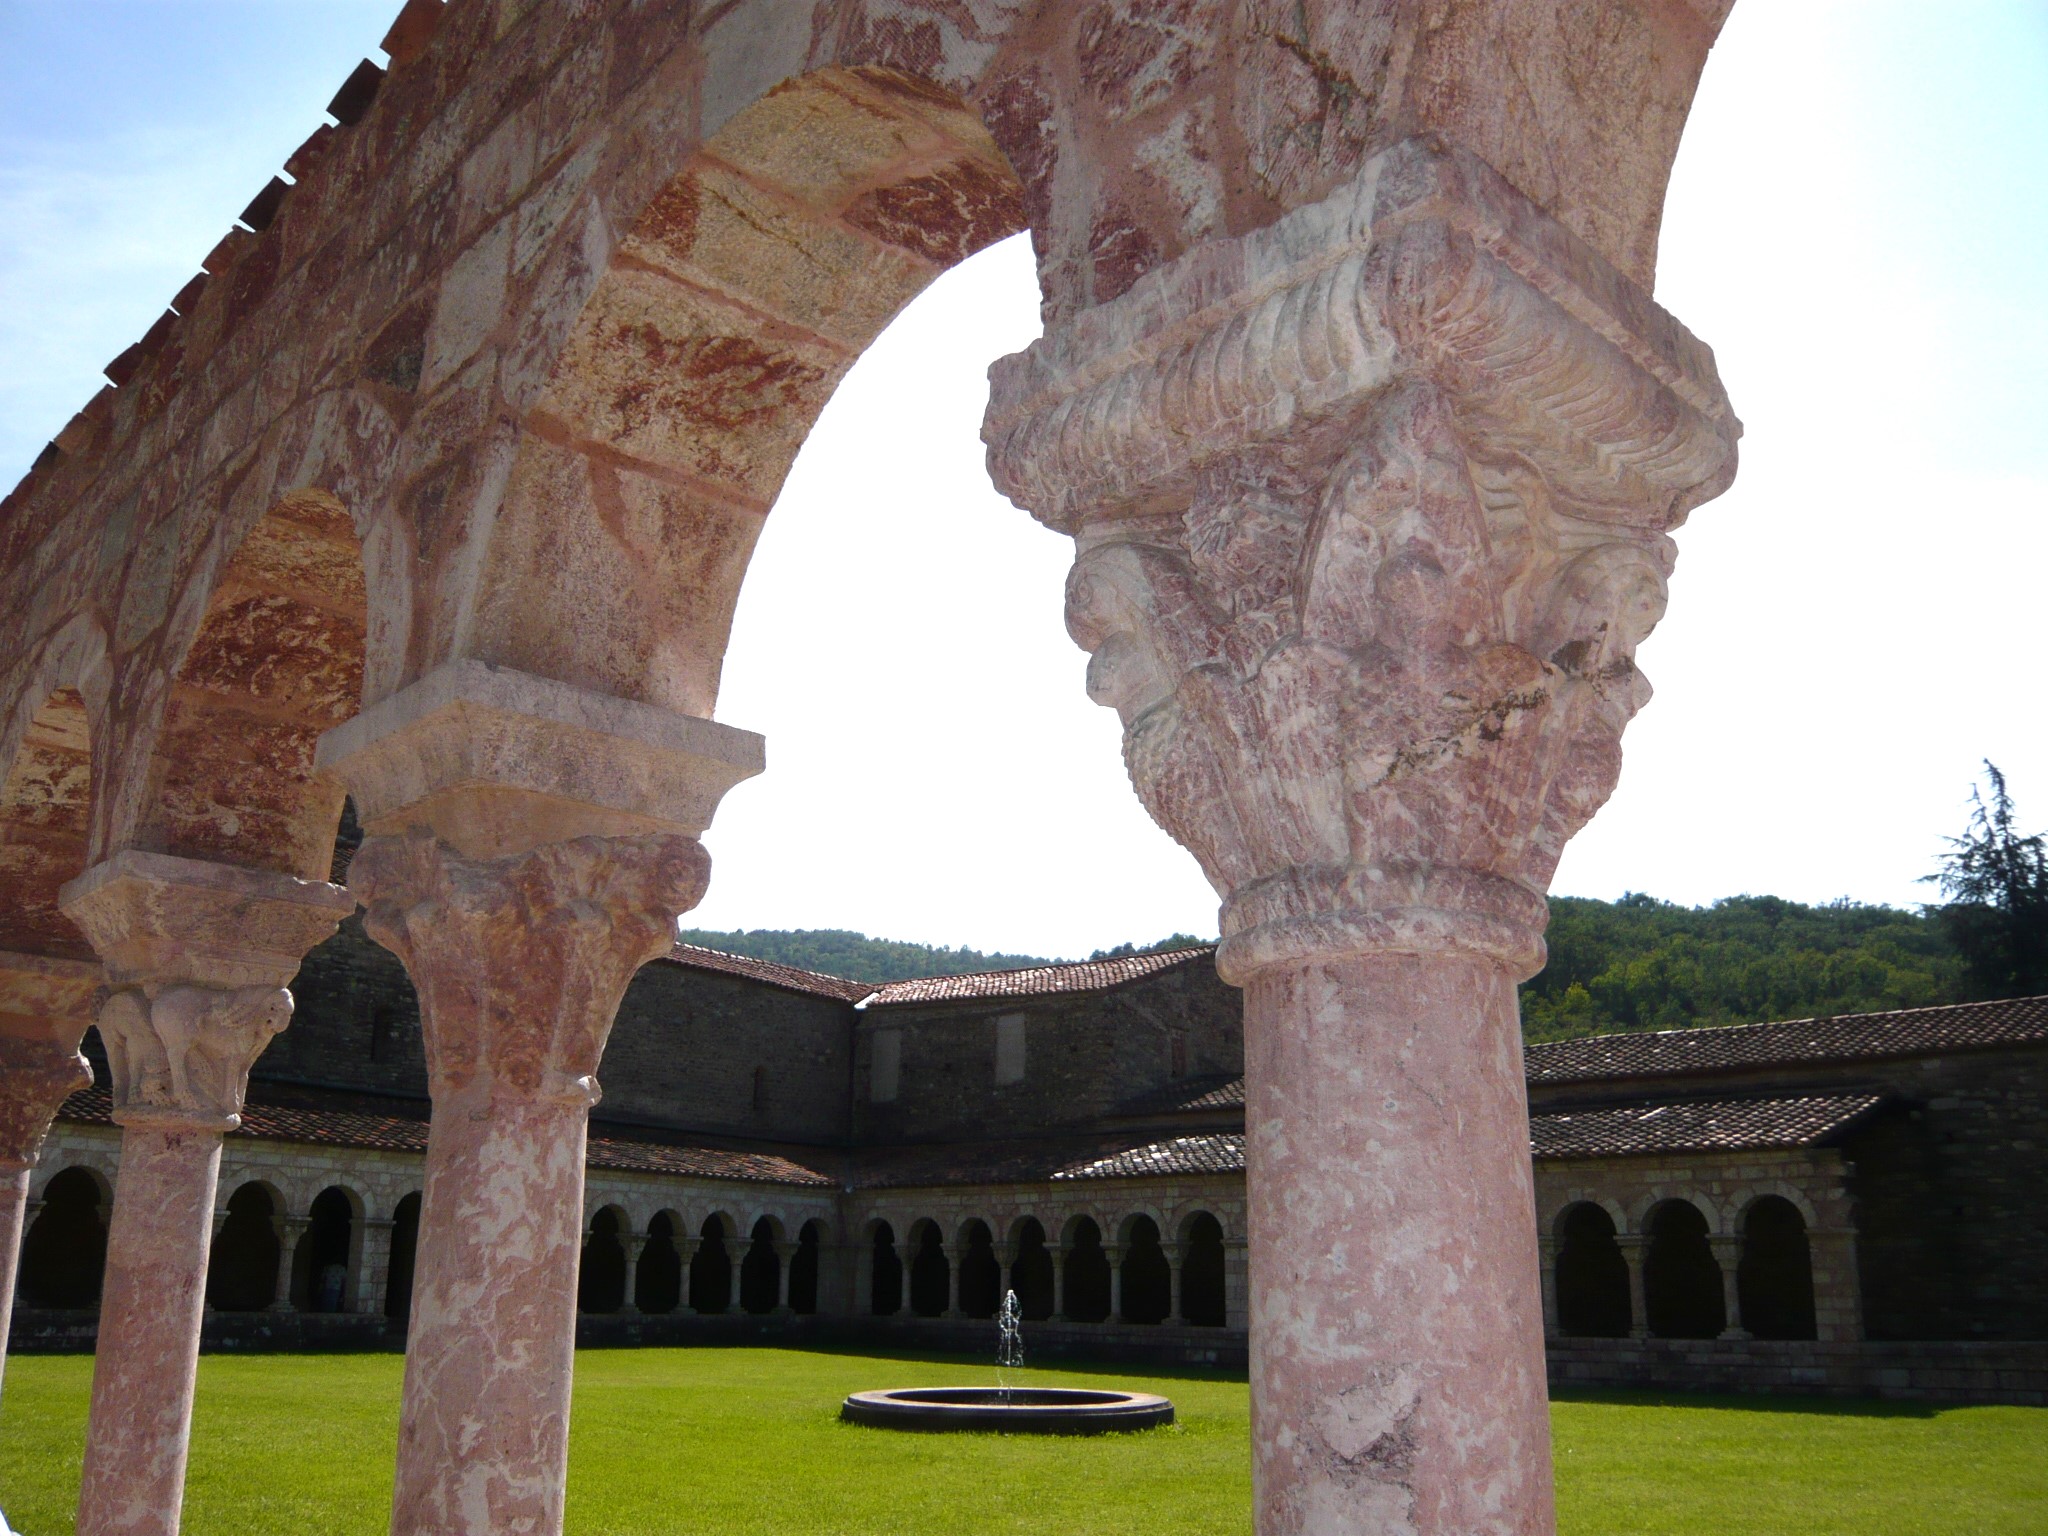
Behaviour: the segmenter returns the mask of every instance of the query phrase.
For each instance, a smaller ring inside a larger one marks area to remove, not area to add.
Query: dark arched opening
[[[713,1215],[701,1227],[699,1248],[690,1265],[689,1295],[691,1308],[701,1314],[717,1314],[725,1312],[731,1303],[732,1274],[722,1221]]]
[[[803,1316],[817,1313],[821,1251],[822,1231],[818,1221],[806,1221],[799,1231],[796,1250],[791,1257],[788,1286],[789,1305],[792,1312]]]
[[[1126,1323],[1152,1325],[1163,1322],[1171,1310],[1171,1270],[1161,1244],[1158,1226],[1149,1216],[1138,1215],[1128,1222],[1121,1265],[1121,1320]]]
[[[1706,1219],[1689,1201],[1671,1200],[1659,1205],[1650,1215],[1644,1261],[1644,1293],[1649,1333],[1660,1337],[1704,1339],[1717,1337],[1726,1325],[1722,1274],[1712,1251]]]
[[[85,1168],[68,1168],[53,1176],[43,1190],[43,1207],[25,1233],[20,1251],[18,1288],[21,1301],[27,1307],[87,1310],[99,1303],[106,1252],[105,1195],[97,1177]]]
[[[1618,1243],[1613,1218],[1598,1204],[1587,1202],[1572,1206],[1559,1222],[1555,1282],[1559,1330],[1566,1337],[1628,1337],[1633,1317],[1627,1264]]]
[[[987,1224],[977,1219],[969,1222],[964,1230],[965,1243],[960,1262],[958,1308],[962,1316],[978,1319],[993,1319],[1001,1305],[1002,1275],[1000,1262],[994,1252],[992,1236]]]
[[[1111,1273],[1108,1260],[1102,1246],[1100,1229],[1091,1218],[1082,1217],[1071,1228],[1064,1264],[1064,1317],[1068,1322],[1101,1323],[1109,1318],[1111,1301]]]
[[[1226,1288],[1226,1260],[1221,1223],[1212,1215],[1205,1212],[1196,1214],[1188,1223],[1181,1272],[1181,1320],[1190,1326],[1221,1327],[1227,1323]]]
[[[774,1311],[779,1303],[781,1264],[777,1251],[774,1224],[766,1217],[761,1217],[754,1225],[749,1246],[741,1265],[741,1306],[748,1314],[763,1315]]]
[[[658,1213],[650,1220],[648,1235],[635,1271],[633,1295],[635,1307],[644,1314],[663,1315],[674,1312],[682,1302],[682,1259],[675,1241],[676,1225],[668,1213]]]
[[[394,1209],[384,1310],[386,1317],[401,1321],[409,1318],[422,1196],[416,1192],[403,1196]]]
[[[310,1209],[307,1227],[299,1240],[293,1260],[293,1288],[296,1304],[304,1311],[327,1314],[349,1312],[354,1239],[354,1204],[347,1192],[339,1187],[329,1187],[316,1196]]]
[[[1755,1338],[1777,1340],[1809,1340],[1817,1338],[1817,1329],[1811,1255],[1804,1217],[1788,1199],[1768,1195],[1751,1206],[1745,1218],[1742,1252],[1738,1270],[1738,1292],[1743,1328]]]
[[[228,1201],[226,1218],[213,1245],[207,1280],[207,1301],[218,1312],[254,1312],[268,1309],[276,1299],[282,1245],[277,1232],[277,1210],[269,1190],[252,1182],[237,1189]]]
[[[903,1266],[895,1251],[895,1236],[888,1222],[878,1222],[874,1230],[871,1263],[871,1286],[870,1309],[875,1316],[893,1316],[903,1308]]]
[[[923,1221],[915,1229],[915,1246],[911,1265],[910,1284],[911,1310],[919,1317],[939,1317],[949,1309],[951,1276],[940,1232],[935,1222]]]
[[[594,1216],[582,1253],[579,1273],[578,1310],[590,1314],[610,1314],[618,1312],[625,1303],[627,1280],[627,1262],[621,1235],[623,1223],[615,1210],[606,1207]]]
[[[1051,1317],[1055,1299],[1055,1279],[1053,1259],[1047,1245],[1043,1226],[1036,1218],[1027,1218],[1016,1228],[1015,1255],[1011,1266],[1009,1288],[1016,1293],[1022,1318],[1027,1321],[1041,1321]]]

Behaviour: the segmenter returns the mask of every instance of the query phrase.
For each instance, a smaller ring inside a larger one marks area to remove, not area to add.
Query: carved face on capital
[[[1065,615],[1070,635],[1090,656],[1086,687],[1093,702],[1116,710],[1126,729],[1174,696],[1184,667],[1171,665],[1161,647],[1162,631],[1161,594],[1146,568],[1158,559],[1158,551],[1148,555],[1129,545],[1106,545],[1081,555],[1068,575]]]

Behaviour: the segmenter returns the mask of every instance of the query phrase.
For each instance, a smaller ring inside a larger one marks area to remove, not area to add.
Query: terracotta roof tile
[[[876,990],[873,985],[786,965],[678,942],[668,958],[688,968],[711,971],[766,983],[794,991],[856,1003]]]
[[[2048,996],[2015,1000],[1726,1027],[1603,1035],[1530,1046],[1525,1054],[1528,1080],[1535,1084],[1674,1075],[1815,1062],[1840,1062],[2048,1040]]]
[[[1213,1173],[1242,1173],[1245,1168],[1245,1137],[1243,1133],[1221,1133],[1182,1136],[1150,1143],[1053,1173],[1054,1180],[1117,1178]]]
[[[374,1149],[425,1154],[429,1126],[424,1103],[418,1115],[251,1101],[245,1107],[240,1128],[229,1134],[238,1138]],[[658,1141],[593,1135],[588,1142],[587,1161],[592,1168],[652,1172],[716,1179],[827,1187],[835,1182],[823,1174],[778,1156]],[[71,1096],[59,1110],[59,1118],[77,1123],[112,1124],[110,1092],[97,1084]]]
[[[874,989],[868,999],[868,1007],[997,999],[1104,990],[1199,960],[1213,960],[1215,945],[1097,960],[952,976],[938,976],[885,984]]]
[[[1131,1099],[1118,1106],[1115,1113],[1124,1116],[1217,1110],[1242,1109],[1246,1104],[1244,1076],[1226,1077],[1217,1075],[1171,1084],[1166,1088]]]
[[[1535,1158],[1606,1157],[1671,1152],[1763,1150],[1819,1145],[1853,1126],[1885,1102],[1883,1095],[1863,1094],[1662,1103],[1538,1114],[1531,1117],[1531,1145]]]

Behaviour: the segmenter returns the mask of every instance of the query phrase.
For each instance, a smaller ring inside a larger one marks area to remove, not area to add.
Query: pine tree
[[[1965,961],[1973,993],[1985,999],[2048,994],[2048,834],[2019,835],[2013,802],[2003,773],[1986,759],[1989,796],[1982,786],[1972,786],[1970,824],[1962,837],[1950,838],[1938,873],[1924,878],[1939,886],[1948,903],[1939,909],[1940,920]]]

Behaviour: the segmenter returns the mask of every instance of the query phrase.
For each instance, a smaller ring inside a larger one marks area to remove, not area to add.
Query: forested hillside
[[[1615,903],[1561,896],[1552,900],[1548,967],[1522,989],[1524,1028],[1529,1039],[1542,1040],[1612,1030],[1661,1029],[1882,1010],[1965,1000],[1969,995],[1964,964],[1936,917],[1887,907],[1840,903],[1816,907],[1766,896],[1734,896],[1704,908],[1688,908],[1630,894]]]
[[[1549,967],[1522,989],[1525,1032],[1534,1041],[1612,1030],[1657,1029],[1870,1011],[1964,1000],[1970,994],[1963,963],[1934,915],[1846,903],[1814,907],[1771,897],[1734,896],[1704,908],[1688,908],[1633,894],[1613,903],[1564,896],[1552,900]],[[1052,963],[1047,957],[875,939],[848,930],[684,931],[684,941],[872,983]],[[1098,950],[1092,958],[1189,945],[1200,941],[1178,934],[1155,943]]]

